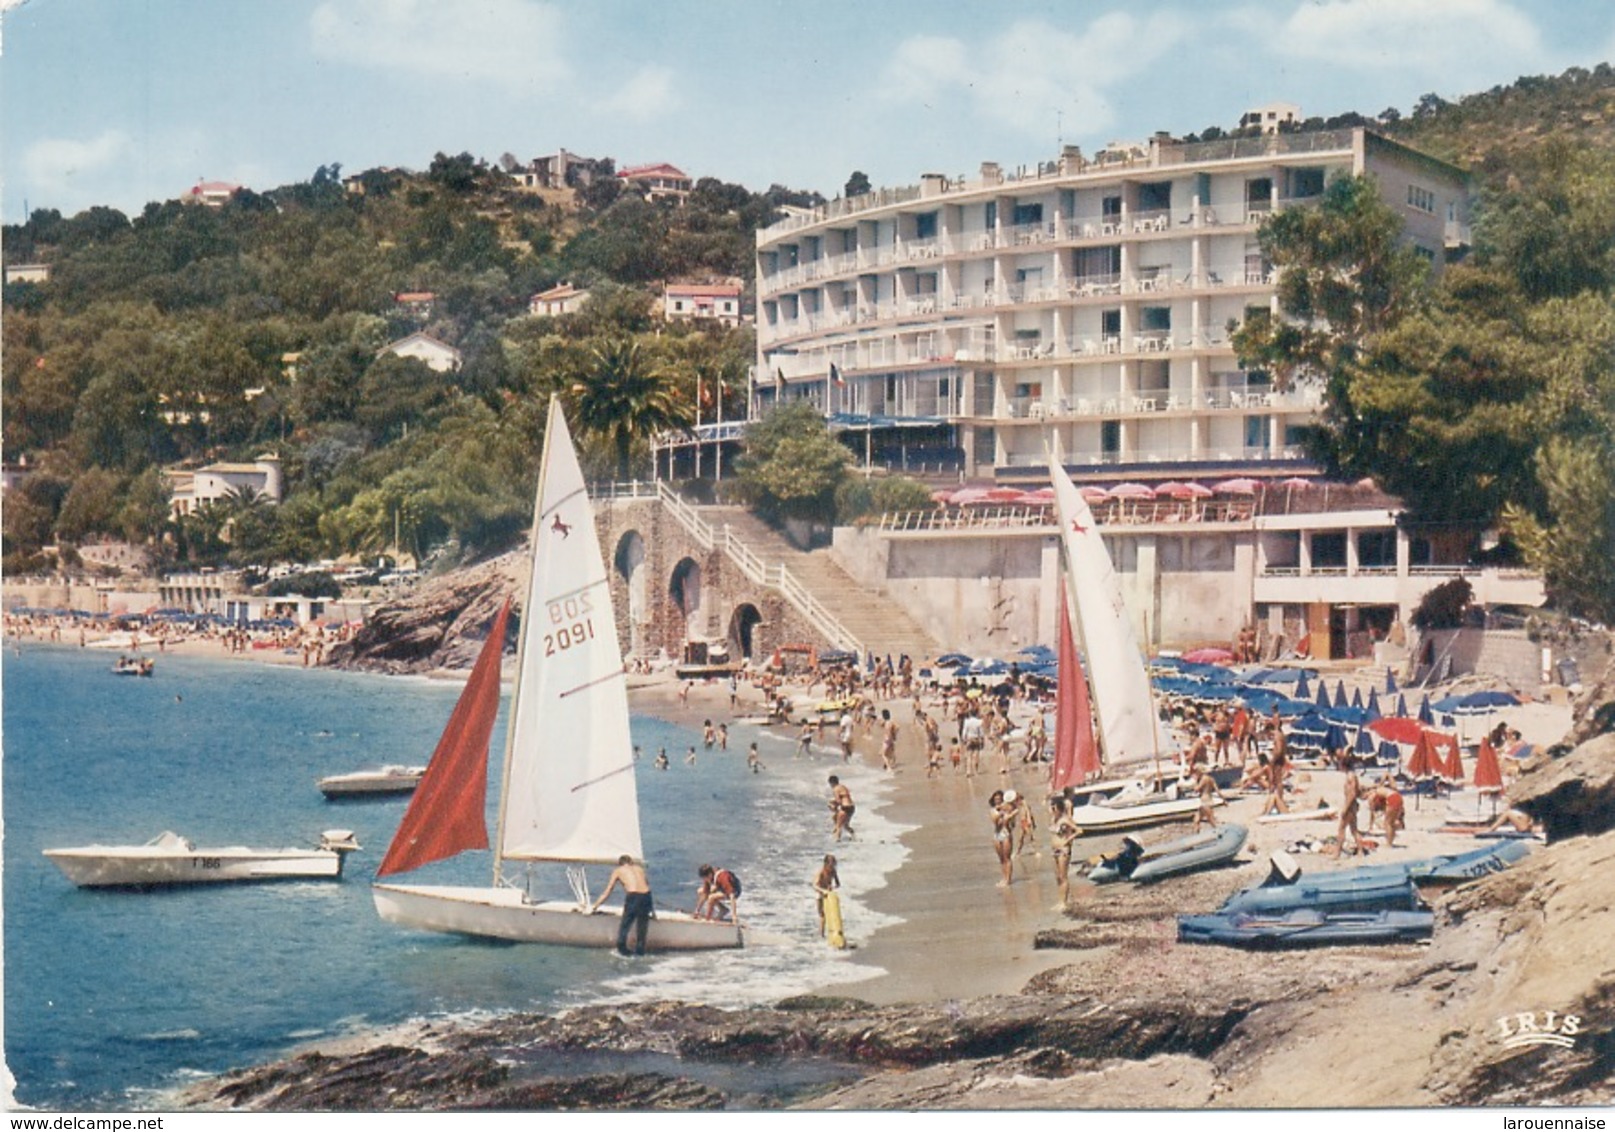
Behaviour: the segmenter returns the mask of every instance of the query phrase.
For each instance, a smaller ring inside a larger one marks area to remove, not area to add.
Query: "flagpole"
[[[695,425],[694,478],[698,481],[701,477],[701,439],[699,431],[701,424],[701,408],[702,388],[700,371],[696,370]]]

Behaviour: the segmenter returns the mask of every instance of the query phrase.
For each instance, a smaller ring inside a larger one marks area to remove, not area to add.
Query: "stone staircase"
[[[895,659],[905,653],[917,662],[939,654],[940,644],[893,602],[864,588],[837,564],[827,549],[802,551],[745,508],[730,506],[706,506],[699,508],[700,517],[718,533],[727,529],[731,545],[738,542],[756,559],[771,566],[782,566],[865,650]]]

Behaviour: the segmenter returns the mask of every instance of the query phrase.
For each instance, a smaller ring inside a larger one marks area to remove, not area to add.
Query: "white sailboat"
[[[1149,676],[1111,559],[1090,508],[1058,462],[1051,463],[1057,521],[1060,525],[1066,589],[1087,662],[1085,670],[1091,687],[1098,744],[1103,765],[1113,776],[1126,769],[1141,777],[1090,784],[1087,796],[1103,798],[1075,806],[1072,819],[1086,832],[1099,833],[1140,827],[1192,816],[1199,805],[1194,797],[1178,797],[1175,785],[1161,782],[1161,760],[1176,758],[1177,744],[1155,708]],[[1149,781],[1141,776],[1151,767]]]
[[[410,793],[415,790],[425,772],[425,766],[406,766],[389,764],[379,768],[325,776],[317,780],[317,786],[328,799],[339,799],[369,797]]]
[[[508,732],[491,885],[466,886],[375,883],[372,896],[380,917],[407,927],[498,939],[615,948],[620,909],[588,914],[589,896],[581,865],[643,857],[625,676],[605,567],[585,484],[559,401],[551,399],[531,541],[532,562]],[[499,616],[378,874],[379,879],[472,849],[489,847],[485,821],[488,740],[498,711],[499,669],[509,602]],[[658,909],[649,926],[647,951],[699,950],[742,946],[740,926]],[[512,862],[528,867],[543,862],[567,864],[575,900],[533,900],[522,878],[505,875]]]

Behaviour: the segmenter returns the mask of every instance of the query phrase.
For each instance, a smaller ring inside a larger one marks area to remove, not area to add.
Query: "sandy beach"
[[[939,778],[927,778],[920,731],[913,723],[910,701],[877,701],[899,722],[898,765],[885,816],[910,829],[901,840],[910,853],[890,884],[869,897],[871,906],[900,920],[866,937],[854,922],[847,925],[856,963],[870,970],[866,979],[826,989],[826,994],[859,998],[877,1005],[938,1002],[1020,993],[1037,974],[1077,961],[1071,951],[1033,949],[1037,932],[1072,925],[1057,897],[1043,806],[1049,767],[1011,760],[1010,774],[1000,775],[992,758],[984,759],[985,773],[970,780],[945,766]],[[1206,892],[1227,893],[1265,877],[1270,854],[1300,840],[1333,837],[1336,820],[1257,824],[1264,799],[1257,795],[1233,795],[1218,818],[1246,825],[1251,835],[1236,867],[1207,874],[1186,893],[1182,911],[1211,911]],[[760,711],[761,692],[742,683],[739,709],[731,714],[726,684],[694,683],[687,704],[679,701],[679,682],[665,675],[634,678],[631,694],[635,710],[697,729],[702,719],[741,717]],[[1408,826],[1394,848],[1383,845],[1363,857],[1305,854],[1300,858],[1307,872],[1416,859],[1474,847],[1465,840],[1440,832],[1446,804],[1410,798],[1407,802]],[[986,804],[988,794],[1000,787],[1017,789],[1033,801],[1039,822],[1039,850],[1018,857],[1014,884],[1000,889]],[[1569,707],[1534,702],[1510,709],[1506,717],[1528,742],[1547,744],[1561,739],[1571,723]],[[1344,776],[1340,771],[1300,769],[1294,775],[1293,809],[1340,802]],[[1114,899],[1112,892],[1075,879],[1081,863],[1115,839],[1079,839],[1073,857],[1072,906]],[[878,736],[859,733],[853,757],[878,767]],[[1141,831],[1146,843],[1182,836],[1189,828],[1182,823]],[[1328,677],[1366,688],[1367,677],[1343,666]],[[818,702],[797,685],[790,688],[798,705]],[[828,775],[840,759],[821,752]],[[839,852],[857,853],[856,842],[848,842]]]

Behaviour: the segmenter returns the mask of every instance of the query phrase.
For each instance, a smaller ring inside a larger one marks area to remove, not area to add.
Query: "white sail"
[[[642,857],[625,676],[605,566],[584,480],[559,400],[551,400],[532,537],[532,573],[523,615],[522,645],[509,734],[497,846],[502,859],[615,862],[622,854]]]
[[[1173,755],[1175,745],[1155,709],[1145,661],[1123,598],[1120,583],[1091,510],[1057,461],[1052,466],[1056,513],[1061,529],[1066,579],[1086,658],[1101,746],[1107,763],[1114,765]]]

